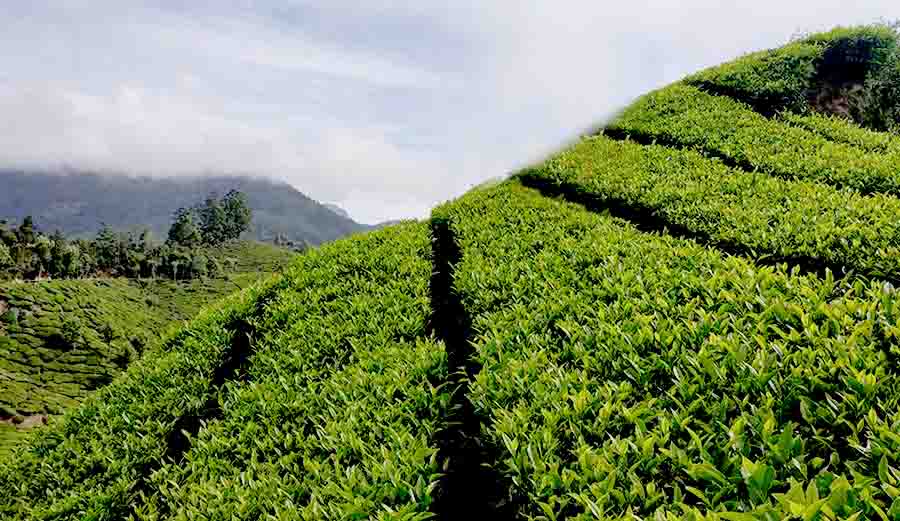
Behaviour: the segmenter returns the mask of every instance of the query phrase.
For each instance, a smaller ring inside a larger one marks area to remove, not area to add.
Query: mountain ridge
[[[199,203],[212,192],[222,194],[233,188],[246,193],[253,215],[250,234],[255,240],[270,241],[281,235],[292,241],[316,245],[370,228],[311,198],[285,182],[242,175],[216,175],[185,178],[157,178],[145,176],[129,176],[67,171],[58,172],[0,169],[0,180],[5,188],[0,193],[0,219],[18,221],[31,214],[37,228],[48,233],[57,230],[72,236],[91,236],[105,223],[116,229],[149,228],[159,238],[165,238],[174,210]]]

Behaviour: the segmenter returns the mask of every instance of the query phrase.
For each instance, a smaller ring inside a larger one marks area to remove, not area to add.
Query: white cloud
[[[613,112],[635,96],[696,70],[758,48],[782,45],[794,32],[900,17],[900,5],[883,0],[847,4],[837,0],[737,3],[708,0],[605,2],[474,1],[360,2],[337,0],[221,4],[191,3],[187,7],[143,6],[119,2],[70,0],[64,3],[24,3],[8,6],[0,39],[0,108],[9,130],[0,134],[0,166],[70,166],[110,171],[174,175],[212,171],[250,173],[285,179],[313,197],[342,204],[354,217],[368,221],[425,214],[431,205],[541,156]]]

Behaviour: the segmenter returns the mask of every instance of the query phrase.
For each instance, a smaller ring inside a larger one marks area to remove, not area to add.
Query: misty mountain
[[[318,244],[369,228],[350,219],[346,212],[338,212],[310,198],[286,183],[270,180],[238,176],[198,177],[185,179],[115,176],[80,173],[55,174],[0,170],[0,218],[18,222],[27,215],[33,215],[37,228],[48,233],[59,229],[68,236],[92,236],[104,223],[121,230],[143,227],[150,228],[159,239],[165,238],[173,213],[177,208],[191,206],[200,202],[211,192],[223,194],[232,189],[244,192],[253,211],[251,234],[256,240],[273,240],[277,234],[284,234],[288,239]]]

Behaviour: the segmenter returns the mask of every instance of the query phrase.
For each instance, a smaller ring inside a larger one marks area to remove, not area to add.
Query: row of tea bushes
[[[900,194],[900,174],[897,155],[865,152],[854,146],[829,140],[815,132],[760,115],[744,104],[726,97],[711,95],[689,85],[675,84],[641,98],[608,126],[609,132],[674,146],[695,148],[707,154],[722,158],[748,171],[756,171],[791,179],[808,179],[869,193]]]
[[[168,465],[152,476],[153,493],[144,498],[137,512],[140,519],[372,519],[426,519],[440,470],[433,439],[446,413],[450,395],[439,385],[448,378],[444,346],[425,335],[429,315],[430,235],[426,224],[406,224],[324,248],[324,253],[301,256],[284,275],[287,285],[268,305],[266,316],[256,323],[255,351],[248,367],[249,384],[229,386],[224,396],[221,419],[200,432],[182,460]]]
[[[805,114],[784,113],[779,116],[780,119],[792,125],[812,132],[832,141],[852,145],[863,151],[881,154],[887,153],[896,154],[900,153],[900,136],[889,132],[879,132],[861,127],[845,118],[817,113]]]
[[[780,260],[799,261],[830,267],[835,271],[853,270],[859,273],[900,281],[900,200],[886,195],[865,196],[813,182],[792,181],[731,168],[691,150],[678,150],[657,145],[644,146],[630,141],[614,141],[602,135],[585,139],[543,163],[520,174],[528,184],[548,185],[588,196],[601,204],[627,207],[645,217],[651,216],[671,227],[679,227],[732,251]]]
[[[727,63],[707,69],[686,78],[685,82],[713,93],[729,96],[747,103],[763,113],[772,114],[780,111],[807,112],[809,100],[819,83],[836,82],[849,80],[864,81],[889,64],[897,46],[897,32],[890,26],[876,25],[837,29],[803,38],[779,48],[752,53]]]
[[[877,284],[856,283],[846,295],[836,299],[834,281],[755,266],[738,257],[726,257],[685,240],[639,232],[621,221],[543,197],[509,182],[497,189],[474,192],[434,212],[449,222],[463,254],[453,283],[472,319],[477,360],[483,367],[470,386],[472,402],[487,419],[483,436],[500,452],[494,465],[504,474],[521,518],[544,519],[835,519],[893,519],[900,514],[900,410],[898,400],[896,294]]]

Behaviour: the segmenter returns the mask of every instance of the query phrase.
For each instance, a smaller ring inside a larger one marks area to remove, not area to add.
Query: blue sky
[[[756,49],[781,45],[797,32],[900,18],[900,4],[886,0],[857,2],[849,9],[845,0],[725,2],[717,1],[503,1],[410,2],[325,0],[205,2],[201,1],[128,2],[71,0],[51,2],[6,2],[0,9],[0,111],[8,120],[0,137],[0,166],[43,168],[72,167],[120,174],[195,175],[209,172],[244,173],[283,179],[314,198],[339,204],[364,223],[402,217],[423,217],[435,203],[454,197],[483,180],[506,174],[551,152],[616,111],[634,97],[698,69]]]

